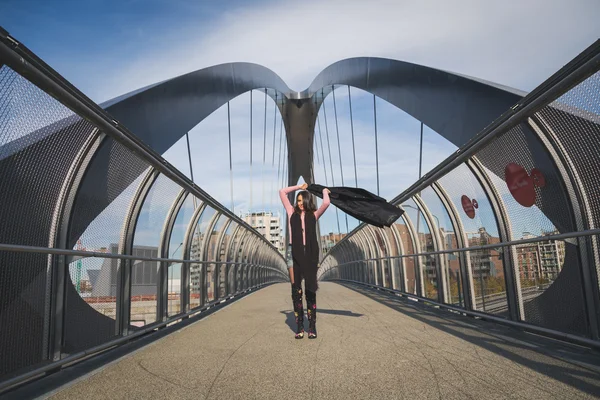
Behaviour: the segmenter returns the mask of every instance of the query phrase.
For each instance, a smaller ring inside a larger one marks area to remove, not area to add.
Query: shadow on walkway
[[[351,311],[345,310],[339,310],[323,309],[317,308],[317,315],[322,314],[327,314],[340,316],[355,317],[360,317],[364,314],[355,313]],[[286,323],[290,329],[294,332],[296,332],[296,327],[295,316],[293,311],[281,311],[281,313],[286,315]],[[306,308],[305,311],[305,322],[304,326],[308,328],[308,322],[306,314]],[[318,324],[318,318],[317,321]]]
[[[454,314],[389,294],[360,286],[346,283],[339,284],[412,318],[466,341],[497,354],[510,360],[559,381],[595,396],[600,396],[600,353],[594,350],[564,343],[494,323]]]

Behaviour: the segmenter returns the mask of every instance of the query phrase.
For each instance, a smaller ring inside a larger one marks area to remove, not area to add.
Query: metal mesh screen
[[[6,66],[1,66],[0,71],[0,178],[0,243],[39,246],[46,247],[51,243],[52,220],[63,185],[80,150],[93,132],[93,126],[82,120],[61,104]],[[0,359],[0,376],[38,364],[47,357],[45,345],[50,291],[49,286],[48,256],[11,252],[0,252],[0,281],[2,286],[0,292]]]
[[[441,242],[440,250],[450,250],[458,248],[455,230],[449,215],[448,211],[438,196],[432,188],[428,187],[421,192],[420,197],[425,203],[434,220],[439,238]],[[461,299],[459,296],[459,289],[461,276],[460,273],[460,265],[458,255],[453,253],[440,255],[439,257],[445,272],[446,286],[448,294],[446,299],[449,303],[454,304],[461,303]]]
[[[45,274],[41,274],[37,266],[47,265],[48,256],[41,254],[35,254],[8,252],[1,251],[0,256],[0,280],[2,287],[0,294],[0,354],[2,355],[0,365],[0,379],[6,379],[14,373],[25,372],[28,368],[37,366],[46,359],[44,342],[45,338],[44,329],[47,316],[45,311],[46,301]]]
[[[471,274],[472,279],[471,283],[475,296],[474,301],[476,309],[503,317],[508,319],[508,307],[506,291],[506,282],[504,278],[504,267],[501,256],[501,248],[470,251],[468,254],[470,258]]]
[[[417,265],[415,257],[403,257],[401,260],[402,264],[405,289],[409,293],[416,294],[417,283],[416,278],[416,271]],[[402,221],[402,223],[396,222],[394,226],[398,233],[398,237],[403,249],[403,254],[414,254],[415,252],[411,235],[406,224]],[[405,219],[405,216],[401,217]]]
[[[221,261],[227,261],[227,254],[232,240],[232,236],[235,229],[238,225],[234,221],[228,225],[223,238],[218,260]],[[226,296],[228,291],[227,284],[228,271],[230,266],[221,264],[219,267],[219,298]]]
[[[208,261],[214,261],[217,259],[218,243],[221,231],[227,219],[224,215],[220,215],[217,220],[212,230],[205,240],[208,240],[207,252],[204,258]],[[213,263],[207,265],[207,281],[206,283],[207,297],[209,301],[215,300],[216,278],[216,265]]]
[[[116,273],[119,260],[107,258],[83,258],[69,263],[69,275],[71,284],[67,285],[65,312],[65,344],[63,348],[64,356],[104,343],[116,336],[116,327],[115,322],[117,305],[116,300]]]
[[[118,254],[123,226],[133,198],[148,168],[147,164],[122,145],[108,138],[102,144],[90,162],[74,202],[68,246],[77,249]],[[77,285],[69,278],[67,285],[65,311],[65,338],[63,351],[68,354],[103,343],[113,338],[115,331],[113,316],[106,315],[85,303],[75,289]],[[97,282],[93,290],[95,297],[100,297],[107,306],[116,301],[117,289],[118,259],[105,259],[101,265],[92,265],[87,272],[98,275]],[[132,281],[136,283],[137,276],[133,271]],[[156,257],[158,252],[148,252]],[[134,254],[139,250],[135,249]]]
[[[216,211],[210,207],[206,207],[202,212],[193,234],[190,252],[190,260],[203,261],[203,247],[206,236],[206,231],[210,222]],[[189,303],[191,308],[198,307],[202,301],[201,275],[205,272],[206,265],[199,263],[192,263],[190,266],[190,272],[189,276],[190,282],[190,296]]]
[[[156,321],[158,285],[158,273],[159,263],[155,261],[147,261],[137,260],[131,263],[131,295],[130,299],[131,303],[130,322],[133,326],[140,327]],[[150,257],[154,258],[158,257],[158,252],[156,247],[150,246],[137,246],[133,248],[133,255],[143,257]]]
[[[494,187],[502,199],[512,227],[512,240],[526,237],[539,236],[550,233],[571,232],[575,230],[574,225],[569,213],[564,212],[569,206],[561,180],[559,171],[540,141],[530,128],[522,123],[497,138],[478,153],[477,157],[485,167],[485,171],[488,175]]]
[[[117,253],[123,225],[131,201],[143,178],[148,167],[146,163],[138,158],[129,150],[122,145],[108,138],[101,145],[89,166],[80,187],[74,204],[69,236],[69,246],[75,247],[79,241],[86,248]]]
[[[169,247],[167,251],[169,258],[180,259],[182,258],[183,245],[184,237],[192,216],[195,209],[201,202],[193,196],[188,195],[178,212],[171,234],[169,241]],[[168,316],[174,315],[181,312],[181,303],[180,299],[181,289],[181,273],[183,265],[179,263],[169,264],[168,279],[168,291],[169,295],[168,304]]]
[[[540,141],[528,127],[521,124],[497,138],[478,153],[478,157],[487,168],[484,169],[503,201],[512,231],[512,240],[546,236],[576,230],[571,214],[565,211],[571,209],[559,171]],[[582,284],[580,276],[577,248],[570,246],[566,247],[570,254],[565,258],[565,244],[543,241],[535,244],[516,247],[516,259],[525,321],[538,325],[567,332],[575,326],[585,329],[576,333],[587,334],[584,323],[573,323],[572,319],[575,315],[581,318],[586,314],[582,295],[573,295],[573,291],[581,293]],[[557,313],[556,309],[565,309],[567,303],[571,310],[564,313]],[[564,278],[560,277],[564,265]],[[546,293],[540,298],[536,298],[542,293]],[[567,257],[571,262],[566,263]]]
[[[427,252],[431,252],[435,251],[434,243],[430,228],[425,219],[422,212],[412,198],[401,204],[406,211],[407,216],[411,219],[412,224],[418,236],[418,242],[422,248],[416,253]],[[423,296],[429,298],[434,299],[438,299],[438,286],[437,261],[436,257],[425,256],[420,258],[421,271]]]
[[[574,170],[577,188],[585,195],[585,202],[582,206],[589,218],[581,224],[593,228],[600,228],[600,187],[598,183],[600,151],[600,91],[600,72],[597,72],[578,85],[536,114],[542,123],[551,133],[568,156],[570,165]],[[596,285],[600,285],[600,259],[599,250],[594,242],[593,246],[594,260],[596,264]]]
[[[161,173],[156,180],[149,191],[145,199],[136,223],[136,227],[133,246],[153,246],[158,249],[160,241],[160,236],[166,219],[176,197],[180,191],[180,186],[175,183]]]

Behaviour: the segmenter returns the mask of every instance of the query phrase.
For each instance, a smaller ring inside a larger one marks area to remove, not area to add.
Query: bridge
[[[595,398],[600,396],[600,250],[600,202],[598,178],[600,159],[600,41],[593,44],[529,94],[483,80],[400,61],[377,58],[355,58],[340,61],[324,69],[302,93],[292,90],[274,72],[257,64],[235,63],[212,66],[145,87],[102,104],[94,103],[15,38],[0,28],[0,309],[0,395],[9,398],[296,398],[310,393],[311,398]],[[377,194],[385,171],[379,162],[377,141],[378,105],[386,104],[401,110],[420,124],[421,161],[425,127],[458,148],[437,166],[419,175],[415,182],[388,201],[405,212],[391,225],[379,227],[353,220],[335,208],[336,233],[320,236],[318,339],[297,341],[284,248],[289,236],[268,233],[267,210],[253,211],[244,216],[235,207],[233,178],[229,181],[230,199],[214,196],[194,182],[192,162],[204,154],[191,155],[189,132],[219,110],[227,109],[227,145],[230,177],[239,146],[231,139],[230,103],[241,96],[250,97],[250,181],[253,168],[263,168],[258,183],[273,189],[302,181],[333,186],[357,186],[356,149],[352,114],[364,111],[373,112],[374,158]],[[349,106],[354,173],[344,177],[338,120],[338,103]],[[265,105],[261,153],[253,154],[253,108],[257,99]],[[176,143],[187,143],[190,177],[163,157]],[[353,100],[352,90],[367,92],[370,106]],[[334,172],[331,142],[340,167]],[[272,133],[272,155],[265,152]],[[336,141],[330,139],[330,126],[335,126]],[[273,127],[267,132],[267,111]]]

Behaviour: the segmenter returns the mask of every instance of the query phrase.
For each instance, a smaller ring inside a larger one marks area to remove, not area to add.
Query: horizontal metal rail
[[[470,316],[490,321],[509,326],[533,333],[559,340],[595,349],[600,350],[600,341],[597,341],[572,334],[566,333],[521,322],[513,321],[478,311],[468,310],[448,304],[438,302],[430,299],[393,289],[387,288],[352,280],[340,279],[332,279],[329,281],[338,282],[346,282],[364,286],[381,291],[397,295],[424,303],[429,303],[437,307]]]
[[[506,242],[501,242],[493,244],[482,245],[456,249],[442,250],[413,254],[409,254],[366,259],[358,260],[335,265],[339,266],[366,261],[373,261],[391,259],[396,259],[421,256],[426,256],[442,254],[449,254],[465,252],[476,251],[506,247],[525,244],[537,243],[550,240],[559,240],[596,235],[600,235],[600,229],[593,229],[589,230],[574,232],[523,239]]]
[[[95,355],[118,346],[170,324],[176,321],[180,321],[204,312],[221,304],[230,301],[247,293],[271,285],[272,283],[256,285],[247,289],[237,292],[222,299],[217,300],[185,313],[178,314],[164,321],[154,323],[127,336],[121,337],[69,356],[63,359],[48,364],[8,380],[0,382],[0,395],[7,391],[36,378],[40,378],[49,373],[56,372],[66,366],[74,364],[90,356]]]
[[[600,40],[597,40],[578,56],[558,71],[498,118],[471,139],[453,154],[439,164],[403,192],[389,202],[395,205],[400,204],[423,190],[466,161],[494,139],[520,123],[527,117],[534,113],[559,97],[582,80],[596,72],[600,63]],[[341,244],[355,233],[368,224],[361,223],[337,243],[332,249]]]
[[[202,261],[178,259],[148,257],[129,255],[125,255],[110,253],[97,252],[78,250],[73,250],[53,248],[33,246],[9,244],[0,244],[0,251],[9,251],[35,253],[60,255],[81,256],[85,258],[99,258],[122,259],[146,261],[151,261],[175,263],[213,264],[234,265],[260,265],[253,263],[242,263],[218,261],[212,261],[202,260]]]
[[[192,182],[182,173],[123,126],[98,105],[69,83],[58,73],[23,45],[10,36],[4,31],[0,31],[0,54],[7,65],[80,116],[96,126],[102,131],[127,147],[135,154],[157,170],[191,193],[200,198],[213,208],[244,227],[256,233],[268,246],[277,251],[274,245],[243,220],[221,204]]]

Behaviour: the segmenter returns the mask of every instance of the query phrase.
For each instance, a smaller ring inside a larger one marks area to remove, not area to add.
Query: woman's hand
[[[309,184],[305,183],[301,185],[300,188],[300,189],[305,190],[307,189],[308,185]]]
[[[324,188],[324,192],[325,190],[328,194],[331,193],[329,189],[328,188]]]

